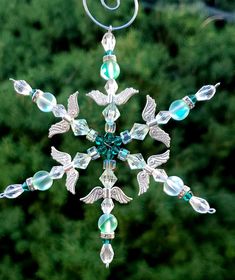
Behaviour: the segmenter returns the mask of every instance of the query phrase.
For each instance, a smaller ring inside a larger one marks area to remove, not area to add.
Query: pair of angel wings
[[[67,116],[72,119],[74,119],[78,116],[79,112],[79,108],[77,100],[78,92],[73,93],[75,94],[70,95],[70,96],[68,99],[68,105]],[[63,120],[51,126],[51,127],[49,130],[49,136],[47,137],[52,138],[54,135],[59,134],[60,134],[68,132],[70,128],[70,122],[64,119]]]
[[[144,121],[145,120],[147,124],[155,119],[156,111],[156,105],[157,107],[155,100],[148,95],[147,96],[147,101],[144,109],[142,113],[142,117]],[[169,134],[164,131],[156,124],[157,125],[150,126],[150,128],[149,135],[154,139],[163,143],[168,147],[170,147],[170,139],[171,141]]]

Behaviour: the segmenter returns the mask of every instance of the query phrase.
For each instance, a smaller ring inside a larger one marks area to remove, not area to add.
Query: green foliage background
[[[46,192],[25,193],[16,200],[0,200],[0,279],[7,280],[38,279],[43,280],[93,279],[174,280],[186,278],[192,280],[235,280],[235,194],[234,190],[235,140],[235,90],[235,24],[218,21],[206,21],[207,15],[199,1],[164,1],[164,5],[151,10],[141,8],[138,18],[130,28],[115,33],[117,40],[116,54],[121,68],[121,75],[118,81],[121,89],[132,86],[140,90],[140,94],[132,98],[127,105],[121,107],[122,118],[118,121],[119,132],[125,129],[130,129],[134,122],[141,122],[141,112],[145,103],[145,97],[148,93],[157,100],[159,110],[167,109],[172,101],[196,92],[202,85],[222,82],[218,92],[211,102],[199,103],[184,122],[171,122],[163,128],[172,136],[171,160],[164,166],[168,174],[182,177],[185,183],[192,187],[195,195],[206,198],[217,211],[215,215],[200,215],[194,212],[188,204],[166,195],[162,191],[162,186],[153,182],[149,191],[141,197],[137,196],[136,172],[131,172],[121,162],[117,165],[118,185],[123,186],[126,193],[135,199],[127,206],[116,206],[114,212],[120,223],[113,243],[115,258],[109,270],[105,269],[99,258],[100,242],[97,221],[101,213],[99,202],[89,207],[78,200],[99,183],[98,179],[102,171],[102,161],[92,162],[85,172],[81,172],[75,197],[64,189],[64,179],[55,182],[52,188]],[[102,108],[84,96],[92,89],[103,90],[104,82],[99,76],[99,68],[102,62],[103,51],[100,42],[104,31],[93,24],[85,14],[81,2],[77,0],[10,0],[0,0],[0,96],[1,100],[0,121],[1,136],[0,143],[0,183],[2,191],[10,183],[21,183],[39,170],[49,170],[55,163],[50,157],[50,147],[54,146],[73,155],[78,151],[83,152],[91,145],[84,139],[76,138],[70,133],[54,137],[51,141],[47,137],[48,128],[56,120],[49,114],[42,113],[29,99],[16,95],[8,78],[25,79],[34,87],[54,93],[59,103],[67,104],[68,95],[79,89],[80,117],[88,118],[90,127],[103,132]],[[97,17],[108,24],[127,20],[131,7],[130,1],[123,1],[121,10],[113,15],[104,12],[98,1],[88,1]],[[148,138],[144,143],[134,142],[127,147],[134,153],[140,150],[145,157],[165,150],[162,145]],[[218,8],[235,9],[231,1],[218,1]]]

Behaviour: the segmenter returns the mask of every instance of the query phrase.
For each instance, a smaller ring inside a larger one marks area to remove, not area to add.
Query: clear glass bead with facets
[[[120,116],[120,113],[117,107],[114,103],[109,104],[105,109],[104,109],[102,113],[104,117],[106,122],[111,124],[117,120]]]
[[[113,51],[115,47],[116,43],[116,40],[113,34],[109,31],[110,32],[106,32],[103,37],[101,42],[103,47],[106,52],[109,51]]]
[[[21,184],[13,184],[15,185],[10,185],[7,187],[2,195],[4,197],[11,199],[13,199],[21,195],[24,191],[24,190]]]
[[[108,198],[105,198],[102,203],[101,206],[103,213],[108,214],[110,214],[114,207],[114,203],[113,203],[112,199]]]
[[[171,118],[170,112],[168,111],[161,111],[157,114],[156,119],[157,123],[160,124],[164,124],[168,123]]]
[[[113,79],[109,79],[105,85],[105,89],[108,94],[113,95],[115,94],[118,89],[118,85],[116,81]]]
[[[49,174],[52,179],[61,179],[63,177],[64,173],[65,173],[64,168],[63,166],[56,166],[52,167],[52,168]]]
[[[149,129],[148,125],[135,123],[130,132],[131,138],[134,139],[140,140],[144,140],[144,139],[148,133]]]
[[[106,266],[108,268],[110,263],[111,263],[114,257],[114,252],[112,247],[111,244],[107,243],[103,244],[100,254],[100,257],[102,261]]]
[[[155,181],[158,182],[165,182],[167,180],[168,176],[165,171],[164,169],[155,169],[152,174]]]
[[[209,100],[215,95],[216,91],[216,87],[212,85],[205,85],[207,86],[203,86],[195,95],[195,96],[197,100],[198,101],[202,101]]]
[[[87,135],[90,130],[88,126],[87,121],[84,119],[80,119],[78,120],[73,120],[71,124],[71,126],[75,136],[78,136]]]
[[[81,169],[86,169],[91,160],[91,156],[89,154],[81,153],[77,153],[73,161],[75,167]]]
[[[146,163],[142,155],[143,154],[137,153],[139,154],[130,154],[127,156],[127,160],[129,165],[131,169],[143,169],[146,164]]]
[[[58,104],[54,107],[53,107],[52,111],[55,117],[59,117],[63,118],[67,113],[66,109],[65,108],[62,104]]]
[[[14,88],[17,93],[23,95],[27,96],[31,95],[32,91],[32,89],[30,85],[24,80],[17,80],[11,79],[9,80],[13,81]]]
[[[209,203],[204,199],[194,196],[192,196],[189,200],[189,202],[195,211],[202,214],[205,213],[215,213],[215,209],[211,209]]]
[[[112,188],[115,183],[116,183],[117,179],[117,178],[112,170],[108,169],[106,169],[102,174],[99,179],[106,188]]]

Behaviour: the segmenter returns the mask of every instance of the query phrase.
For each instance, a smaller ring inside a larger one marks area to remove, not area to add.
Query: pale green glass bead
[[[101,232],[102,233],[109,234],[114,232],[117,227],[118,223],[116,217],[114,215],[110,214],[104,214],[99,218],[98,222],[98,226]]]
[[[184,100],[177,100],[171,103],[169,110],[170,115],[174,120],[178,120],[179,121],[185,119],[188,115],[190,111],[190,109],[189,107]]]
[[[54,95],[48,92],[43,93],[39,94],[39,95],[36,100],[36,103],[39,109],[44,112],[51,112],[56,105],[57,103],[56,99]]]
[[[53,180],[49,174],[48,172],[44,171],[40,171],[36,173],[35,174],[32,179],[32,183],[35,188],[41,191],[44,191],[48,189],[52,186],[53,182]]]
[[[120,68],[117,62],[111,59],[104,62],[101,67],[100,74],[102,78],[106,80],[113,79],[117,79],[120,73]]]

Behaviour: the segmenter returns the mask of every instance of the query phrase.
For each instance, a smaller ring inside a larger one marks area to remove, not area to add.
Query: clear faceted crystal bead
[[[115,183],[116,183],[117,179],[117,178],[112,170],[106,169],[102,174],[99,179],[106,188],[112,188]]]
[[[63,177],[64,173],[65,173],[64,168],[63,166],[56,166],[52,167],[52,168],[49,174],[52,179],[61,179]]]
[[[202,101],[209,100],[215,95],[216,91],[216,87],[212,85],[205,85],[207,86],[203,86],[195,95],[195,96],[197,100],[198,101]]]
[[[210,208],[210,206],[208,202],[204,199],[194,196],[192,196],[189,201],[189,202],[195,211],[202,214],[209,213],[213,214],[217,211],[213,208]]]
[[[89,128],[86,120],[84,119],[81,119],[77,120],[73,120],[71,124],[71,126],[75,136],[87,135],[87,133],[88,133],[90,129]]]
[[[75,167],[76,167],[80,169],[86,169],[91,159],[91,156],[89,154],[81,153],[77,153],[73,161]]]
[[[168,123],[168,122],[171,118],[170,112],[168,111],[161,111],[157,114],[156,119],[157,123],[160,124],[164,124]]]
[[[134,139],[140,140],[144,140],[144,139],[148,133],[149,129],[148,125],[135,123],[130,132],[131,138]]]
[[[120,113],[117,107],[114,103],[109,104],[105,109],[104,109],[102,113],[107,123],[112,123],[116,121],[120,116]]]
[[[31,94],[32,90],[31,86],[24,80],[18,80],[10,79],[14,84],[14,88],[16,92],[22,95],[29,96]]]
[[[131,169],[143,169],[146,164],[146,163],[142,155],[143,154],[137,153],[139,154],[130,154],[127,156],[127,160],[129,165]]]
[[[62,104],[57,104],[52,110],[53,113],[55,117],[59,117],[63,118],[67,113],[66,109],[65,108]]]
[[[4,197],[11,199],[13,199],[21,195],[24,191],[24,189],[23,189],[21,184],[16,184],[14,185],[10,185],[5,189],[4,194],[3,192]]]
[[[166,181],[168,177],[164,169],[155,169],[152,174],[155,181],[158,182],[164,182]]]
[[[109,267],[109,265],[112,261],[114,256],[114,252],[112,247],[111,244],[103,244],[100,254],[100,257],[102,261],[106,266],[107,267]]]
[[[113,79],[109,79],[106,84],[105,87],[106,92],[111,95],[114,95],[118,89],[118,87],[117,82]]]
[[[113,51],[115,47],[116,43],[116,40],[113,34],[109,31],[110,32],[106,32],[103,37],[101,42],[103,47],[106,52],[109,51]]]
[[[112,199],[108,198],[105,198],[102,203],[101,206],[103,213],[108,214],[110,214],[114,207],[114,203],[113,203]]]

